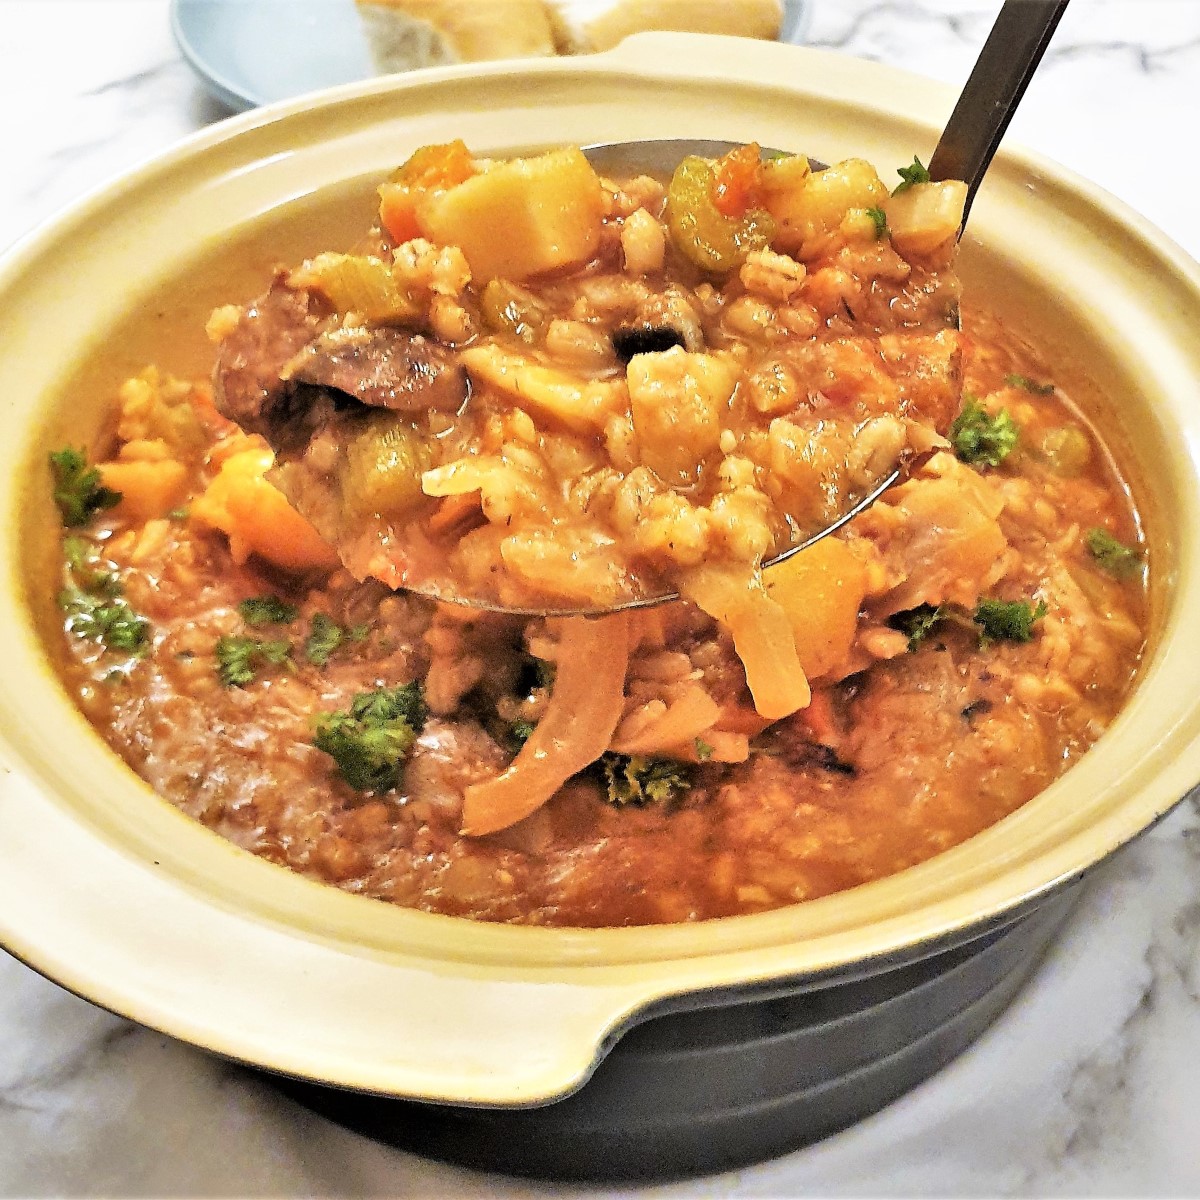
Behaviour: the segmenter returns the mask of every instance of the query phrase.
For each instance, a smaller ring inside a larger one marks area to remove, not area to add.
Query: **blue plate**
[[[243,110],[329,86],[366,79],[375,73],[353,0],[171,0],[171,28],[182,55],[214,96],[234,110]],[[781,40],[798,43],[803,39],[809,16],[806,0],[786,0]]]

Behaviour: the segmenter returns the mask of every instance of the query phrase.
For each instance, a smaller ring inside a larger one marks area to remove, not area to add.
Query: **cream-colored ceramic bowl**
[[[1089,375],[1105,387],[1096,417],[1131,468],[1148,521],[1155,581],[1154,648],[1129,707],[1084,760],[1041,796],[989,831],[919,867],[849,892],[779,911],[691,926],[595,931],[495,927],[403,910],[323,887],[241,852],[162,802],[115,758],[68,701],[51,668],[48,565],[58,548],[43,459],[46,448],[97,430],[109,385],[150,358],[175,371],[200,370],[206,306],[252,294],[273,254],[297,255],[348,237],[370,217],[369,186],[419,145],[460,136],[479,152],[649,137],[716,137],[800,149],[829,162],[857,153],[885,167],[928,154],[954,98],[947,89],[880,66],[787,46],[646,35],[603,57],[449,69],[359,85],[249,115],[212,129],[87,200],[15,249],[0,271],[0,393],[6,428],[0,484],[3,697],[0,704],[0,943],[50,977],[107,1007],[197,1044],[286,1073],[385,1093],[463,1102],[528,1103],[566,1092],[584,1078],[614,1030],[667,996],[823,975],[841,979],[971,937],[1031,906],[1149,826],[1200,779],[1200,697],[1197,692],[1200,518],[1200,275],[1180,251],[1120,204],[1046,161],[1014,150],[1000,155],[973,213],[964,266],[971,290],[1034,336],[1052,358],[1083,365],[1068,382],[1087,393]],[[195,335],[164,339],[162,310],[184,306]],[[230,238],[256,221],[254,236]]]

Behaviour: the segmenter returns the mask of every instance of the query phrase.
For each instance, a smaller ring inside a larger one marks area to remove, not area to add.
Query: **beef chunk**
[[[281,271],[263,297],[246,307],[235,329],[223,340],[214,372],[215,403],[220,411],[248,431],[262,433],[271,440],[270,421],[283,396],[280,375],[286,365],[332,321],[331,309],[321,296],[306,290],[289,288]]]
[[[407,412],[436,410],[458,411],[468,397],[467,375],[448,350],[422,336],[388,326],[373,328],[356,327],[328,329],[300,350],[284,369],[282,375],[293,382],[332,389],[352,397],[365,405]]]

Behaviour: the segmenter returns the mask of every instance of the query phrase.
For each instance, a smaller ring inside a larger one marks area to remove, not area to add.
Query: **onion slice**
[[[547,709],[513,762],[496,778],[469,786],[465,792],[461,833],[465,836],[481,836],[505,829],[539,809],[570,778],[599,758],[606,750],[625,709],[624,686],[629,660],[629,616],[623,612],[599,619],[578,617],[561,620],[554,682]]]

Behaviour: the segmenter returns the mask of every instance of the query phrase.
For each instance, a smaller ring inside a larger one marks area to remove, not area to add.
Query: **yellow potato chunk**
[[[799,173],[793,185],[765,191],[763,203],[779,226],[771,244],[775,249],[803,254],[819,239],[836,230],[849,210],[880,208],[888,198],[887,190],[870,164],[860,159],[850,159],[810,174]]]
[[[738,370],[726,360],[715,355],[690,353],[677,346],[667,352],[633,356],[627,370],[633,422],[643,461],[666,483],[683,486],[694,482],[703,459],[719,449],[722,424],[738,380]]]
[[[586,263],[598,246],[605,203],[600,180],[580,150],[569,148],[529,158],[501,162],[447,190],[428,192],[417,205],[416,217],[423,236],[437,243],[462,247],[477,282],[500,277],[518,281],[545,272]]]
[[[508,394],[524,408],[544,417],[550,417],[573,431],[587,434],[601,431],[612,414],[621,412],[625,407],[626,393],[623,381],[581,380],[571,374],[542,365],[521,355],[508,352],[492,342],[464,350],[459,359],[474,381],[486,383]]]

